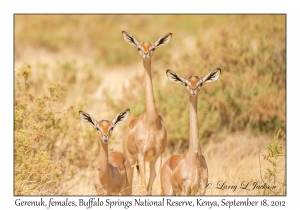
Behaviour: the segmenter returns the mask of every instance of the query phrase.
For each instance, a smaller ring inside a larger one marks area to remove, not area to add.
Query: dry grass
[[[270,166],[267,161],[263,160],[263,155],[267,155],[267,149],[266,149],[268,142],[272,141],[272,138],[264,137],[255,138],[242,134],[234,134],[236,135],[229,136],[220,141],[216,142],[211,141],[202,148],[206,159],[209,171],[209,180],[210,184],[209,188],[206,192],[206,195],[262,195],[263,190],[256,189],[252,190],[247,190],[241,188],[243,182],[249,182],[249,189],[251,189],[252,183],[258,181],[262,185],[262,176],[265,180],[265,169]],[[68,194],[73,195],[95,195],[95,191],[93,186],[94,168],[91,167],[77,174],[75,180],[71,180],[68,184],[73,187],[69,189]],[[134,173],[133,188],[133,195],[140,195],[141,185],[140,177],[135,169]],[[279,162],[280,173],[278,175],[278,180],[285,180],[285,157],[282,157]],[[168,148],[163,155],[163,163],[174,153],[181,153],[183,149],[175,149],[178,151],[171,152]],[[153,195],[159,195],[157,181],[155,180],[153,187]],[[237,186],[236,190],[228,189],[217,189],[221,187],[222,183],[228,186]],[[114,149],[121,151],[121,146],[115,146]],[[147,170],[146,176],[149,177],[149,170]],[[262,167],[258,167],[260,163]],[[281,187],[277,183],[276,186]],[[285,144],[283,141],[281,144]]]
[[[223,72],[219,80],[214,84],[207,85],[199,94],[199,134],[209,170],[209,181],[214,184],[213,188],[207,190],[207,195],[263,195],[263,190],[247,191],[239,188],[234,191],[230,189],[224,190],[216,189],[217,182],[224,181],[228,185],[239,185],[244,181],[261,181],[261,176],[266,180],[266,171],[270,164],[263,156],[276,131],[282,129],[279,138],[280,145],[285,145],[286,114],[285,51],[285,15],[225,15],[221,16],[205,15],[142,15],[138,16],[90,15],[83,16],[53,15],[16,15],[15,20],[15,195],[95,195],[93,179],[99,146],[96,132],[89,126],[81,122],[77,111],[82,110],[94,115],[97,120],[104,119],[112,120],[115,114],[127,108],[131,109],[130,117],[115,129],[108,146],[112,150],[121,150],[122,135],[127,124],[144,110],[144,103],[142,83],[137,82],[142,76],[142,62],[135,49],[123,40],[121,31],[125,30],[135,35],[139,41],[150,40],[154,41],[164,33],[173,32],[173,37],[169,44],[157,50],[153,57],[153,78],[155,98],[169,134],[169,145],[163,156],[163,163],[171,154],[183,152],[187,148],[188,136],[188,98],[185,89],[171,83],[166,79],[165,70],[170,68],[184,76],[193,75],[201,76],[218,67],[222,68]],[[278,158],[276,182],[285,182],[285,156]],[[135,171],[134,178],[133,194],[140,194],[140,180]],[[23,75],[27,68],[25,64],[30,64],[30,74],[25,82]],[[59,98],[43,104],[49,94]],[[32,113],[36,112],[50,117],[44,119]],[[153,194],[157,194],[158,187],[155,180]],[[32,176],[31,167],[41,176]],[[49,93],[49,87],[54,87],[53,93]],[[63,94],[59,94],[60,87],[64,89]],[[27,160],[32,160],[31,164],[24,164]],[[41,166],[46,168],[40,172]],[[39,97],[42,103],[37,103]],[[56,174],[50,173],[55,170]]]

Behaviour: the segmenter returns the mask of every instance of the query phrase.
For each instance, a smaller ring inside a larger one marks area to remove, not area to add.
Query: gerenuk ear
[[[128,117],[130,111],[131,110],[127,109],[124,111],[119,113],[114,119],[115,120],[111,120],[113,121],[111,122],[113,126],[114,126],[122,122]]]
[[[166,72],[167,75],[170,81],[177,83],[180,83],[185,86],[186,84],[186,80],[175,72],[172,71],[168,69]]]
[[[132,35],[124,31],[122,31],[122,34],[125,40],[126,41],[130,44],[135,45],[133,46],[138,47],[139,43],[136,38]]]
[[[79,111],[79,114],[82,120],[87,123],[93,126],[94,127],[96,127],[97,121],[87,113],[83,112],[84,111]]]
[[[154,45],[155,45],[155,48],[157,48],[166,44],[169,42],[172,36],[172,33],[169,33],[161,37],[156,41]]]
[[[217,70],[212,71],[204,77],[200,83],[202,85],[203,85],[210,82],[216,81],[219,77],[221,73],[221,69],[219,68],[215,69]]]

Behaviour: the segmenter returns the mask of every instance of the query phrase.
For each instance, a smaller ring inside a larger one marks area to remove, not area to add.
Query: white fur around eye
[[[97,133],[101,134],[102,133],[101,128],[97,127],[96,128]]]

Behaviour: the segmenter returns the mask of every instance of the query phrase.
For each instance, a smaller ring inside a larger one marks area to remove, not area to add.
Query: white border
[[[285,1],[244,1],[174,1],[170,2],[154,0],[150,1],[118,1],[112,0],[104,2],[98,1],[31,1],[9,1],[5,0],[0,3],[1,18],[0,19],[1,30],[0,34],[1,58],[0,76],[1,82],[1,96],[4,97],[0,104],[2,112],[4,116],[1,121],[1,149],[0,153],[1,167],[1,206],[5,209],[13,207],[17,208],[14,204],[16,199],[13,195],[13,34],[13,14],[18,13],[172,13],[193,13],[197,14],[202,13],[272,13],[276,13],[287,14],[287,120],[287,157],[288,161],[287,168],[287,197],[267,197],[268,200],[285,200],[288,207],[294,207],[298,206],[298,198],[297,193],[299,188],[299,182],[296,177],[299,173],[297,152],[300,139],[297,130],[299,127],[297,120],[299,116],[299,86],[298,77],[300,71],[296,62],[299,57],[298,53],[299,49],[299,15],[296,4]],[[221,200],[222,197],[204,197],[208,200]],[[234,199],[234,197],[224,197],[226,199]],[[258,197],[257,201],[264,198]],[[77,199],[75,196],[71,199]],[[63,198],[57,197],[58,200]]]

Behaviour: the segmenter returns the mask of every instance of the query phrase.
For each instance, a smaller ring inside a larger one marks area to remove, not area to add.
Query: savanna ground
[[[109,149],[121,151],[122,134],[132,118],[141,114],[145,109],[142,61],[136,49],[124,41],[120,31],[124,30],[132,34],[140,41],[155,41],[164,34],[172,32],[173,36],[169,43],[155,51],[152,60],[154,94],[158,109],[168,133],[168,145],[163,157],[163,163],[171,154],[184,152],[188,148],[189,130],[189,114],[188,95],[185,88],[169,81],[164,73],[170,69],[185,77],[192,75],[203,76],[217,68],[222,68],[222,73],[218,81],[204,86],[199,94],[198,107],[199,135],[203,152],[209,169],[209,188],[206,195],[285,195],[286,173],[285,149],[286,141],[286,15],[15,15],[14,118],[14,195],[95,195],[94,182],[94,171],[99,151],[99,144],[96,131],[90,126],[81,121],[78,111],[82,110],[89,113],[98,120],[105,119],[112,120],[116,114],[128,108],[131,109],[130,117],[123,123],[116,127],[109,142]],[[261,189],[247,190],[239,188],[247,182],[252,186],[255,182],[277,187],[271,190]],[[140,194],[140,179],[135,170],[133,188],[133,194]],[[158,186],[155,180],[153,194],[157,195]],[[231,186],[229,189],[218,189],[224,182],[224,186]],[[238,186],[235,191],[232,186]]]

